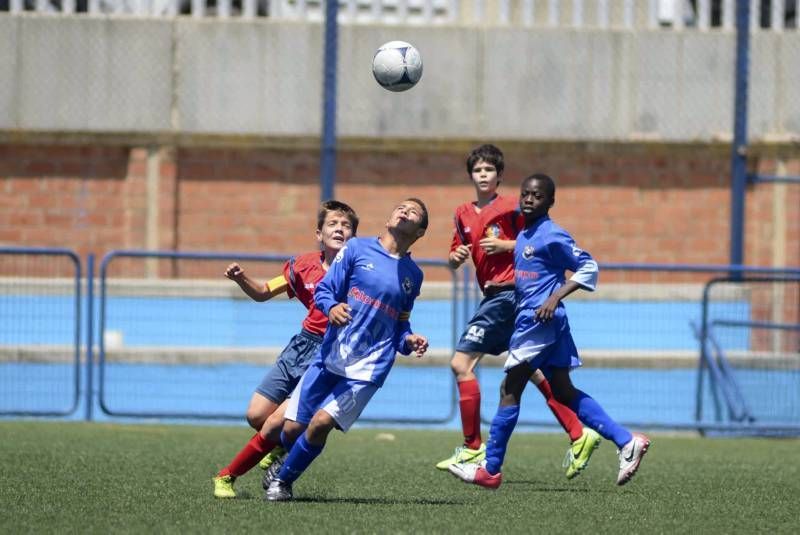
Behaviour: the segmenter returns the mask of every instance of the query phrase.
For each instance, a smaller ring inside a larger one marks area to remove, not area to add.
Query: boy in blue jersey
[[[316,358],[301,379],[291,397],[285,416],[284,433],[296,433],[298,427],[306,430],[294,444],[276,477],[270,483],[266,492],[266,500],[282,501],[292,499],[292,484],[323,450],[328,435],[335,427],[346,432],[356,420],[377,390],[381,387],[393,364],[397,352],[407,355],[414,351],[421,357],[428,348],[427,338],[411,331],[409,317],[423,280],[423,274],[408,252],[409,247],[423,235],[428,225],[427,209],[420,199],[408,198],[395,208],[386,224],[386,231],[379,237],[351,239],[341,250],[315,292],[316,306],[329,318],[329,325]]]
[[[453,236],[448,259],[450,267],[455,270],[471,258],[479,286],[484,296],[460,338],[450,364],[456,379],[464,441],[455,450],[452,456],[436,464],[436,469],[447,470],[451,464],[466,462],[479,463],[485,459],[486,448],[481,436],[481,391],[475,369],[485,354],[499,355],[508,351],[510,339],[514,330],[516,304],[513,257],[516,236],[525,223],[519,209],[519,202],[515,196],[500,195],[498,191],[505,166],[503,151],[491,144],[484,144],[472,150],[466,161],[466,169],[476,190],[476,200],[461,204],[455,211]],[[574,478],[586,467],[593,452],[600,442],[600,436],[592,430],[584,427],[573,412],[554,397],[550,385],[542,373],[538,371],[531,375],[531,381],[537,386],[557,420],[568,434],[571,442],[564,463],[567,478]]]
[[[495,490],[502,482],[501,469],[508,443],[518,418],[522,393],[533,371],[540,368],[549,380],[555,397],[574,411],[583,423],[617,445],[619,452],[618,486],[627,483],[635,473],[650,444],[649,439],[644,434],[632,433],[611,419],[594,399],[573,386],[569,373],[571,368],[581,364],[572,336],[562,300],[578,289],[593,291],[597,285],[598,266],[588,253],[578,248],[571,236],[549,218],[548,214],[555,201],[555,183],[549,175],[535,174],[521,182],[520,207],[525,219],[525,229],[518,234],[514,252],[517,311],[515,326],[505,367],[506,375],[501,385],[500,404],[492,422],[485,460],[479,464],[458,463],[448,467],[451,473],[464,481]],[[568,281],[564,276],[567,270],[574,274]]]

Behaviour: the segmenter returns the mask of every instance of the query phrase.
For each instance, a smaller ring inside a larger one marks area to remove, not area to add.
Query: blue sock
[[[631,433],[613,420],[593,398],[581,391],[576,389],[577,394],[570,406],[582,422],[608,440],[613,441],[619,449],[620,449],[632,439]]]
[[[512,406],[500,406],[497,411],[491,424],[489,438],[487,442],[486,469],[492,476],[500,472],[506,452],[507,446],[518,419],[520,408],[519,404]]]
[[[298,479],[307,468],[323,450],[324,446],[317,446],[310,444],[306,439],[304,432],[295,443],[280,470],[277,478],[287,483],[291,483]]]
[[[286,435],[284,431],[281,431],[280,437],[280,441],[282,446],[287,452],[291,450],[295,443],[297,438],[291,439]]]

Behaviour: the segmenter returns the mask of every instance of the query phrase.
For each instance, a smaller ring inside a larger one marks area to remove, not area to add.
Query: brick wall
[[[727,263],[729,247],[729,149],[724,146],[684,146],[600,144],[539,144],[497,143],[506,151],[507,165],[503,191],[515,195],[521,179],[530,172],[543,171],[557,178],[557,203],[550,214],[601,262]],[[306,148],[164,148],[157,150],[159,175],[156,241],[162,249],[291,253],[314,248],[315,209],[319,201],[318,150],[313,144]],[[94,145],[36,145],[0,144],[0,245],[60,246],[101,255],[110,249],[146,247],[148,208],[147,179],[148,149]],[[410,195],[422,198],[428,205],[431,217],[428,234],[414,248],[416,257],[444,258],[449,244],[454,207],[474,196],[463,162],[471,143],[357,145],[343,143],[338,158],[336,196],[352,205],[361,216],[361,236],[378,233],[394,203]],[[800,266],[800,185],[761,184],[748,186],[745,258],[747,264],[768,266],[779,260],[785,265]],[[762,173],[774,172],[782,160],[786,174],[800,175],[800,155],[772,149],[752,159]]]

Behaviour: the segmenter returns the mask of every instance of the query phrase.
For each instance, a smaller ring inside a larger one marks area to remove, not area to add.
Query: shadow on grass
[[[464,500],[444,499],[429,499],[425,498],[411,499],[401,499],[386,497],[363,498],[361,497],[341,497],[335,498],[320,496],[303,496],[296,497],[290,502],[299,503],[315,503],[377,505],[404,505],[463,506],[469,502]]]
[[[508,486],[525,487],[527,491],[554,493],[587,493],[608,492],[617,491],[618,487],[611,487],[606,489],[598,488],[592,488],[568,486],[557,487],[550,485],[549,487],[545,482],[533,480],[509,480],[503,482],[503,487]]]

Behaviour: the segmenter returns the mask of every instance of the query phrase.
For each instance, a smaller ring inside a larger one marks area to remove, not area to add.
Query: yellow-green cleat
[[[233,486],[236,477],[229,475],[217,476],[213,478],[214,486],[214,496],[217,498],[236,498],[236,493]]]
[[[276,446],[273,450],[268,453],[258,464],[259,468],[266,470],[273,464],[275,460],[282,457],[286,452],[284,448],[280,446]]]
[[[591,429],[584,427],[582,436],[571,444],[564,458],[563,467],[567,468],[565,476],[569,479],[576,477],[580,472],[588,466],[589,460],[594,451],[599,445],[601,441],[601,437],[598,433]]]
[[[482,443],[478,449],[470,449],[463,445],[456,448],[452,456],[436,464],[436,468],[440,470],[448,470],[451,465],[459,463],[469,464],[470,463],[480,463],[486,458],[486,445]]]

